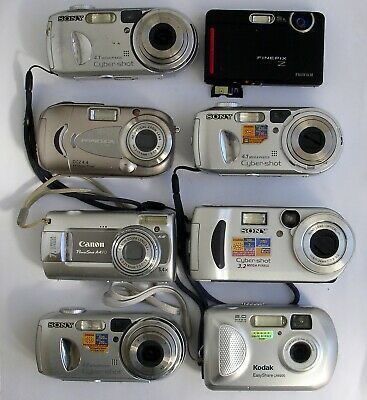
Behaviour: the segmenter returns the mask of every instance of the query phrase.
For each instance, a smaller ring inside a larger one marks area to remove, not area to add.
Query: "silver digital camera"
[[[332,282],[339,276],[352,256],[354,249],[354,236],[348,223],[336,212],[325,208],[276,208],[254,207],[200,207],[195,209],[191,227],[191,242],[190,269],[191,275],[195,280],[224,281]]]
[[[296,174],[309,175],[322,172],[333,166],[339,158],[343,143],[342,133],[336,121],[328,114],[320,109],[312,108],[243,108],[234,103],[220,103],[217,107],[201,112],[196,116],[193,139],[193,147],[196,166],[200,169],[221,174],[246,175],[291,175]]]
[[[195,27],[185,16],[173,10],[140,8],[132,9],[95,9],[91,7],[74,6],[67,11],[59,12],[49,17],[46,34],[47,38],[47,51],[50,69],[58,75],[73,77],[110,77],[120,79],[154,75],[162,76],[167,73],[180,70],[192,62],[197,52],[198,44],[198,39]]]
[[[52,173],[88,176],[150,176],[160,174],[170,168],[173,160],[176,128],[171,118],[163,112],[151,109],[124,107],[112,107],[99,104],[86,104],[60,103],[47,108],[41,115],[36,137],[38,156],[41,166]]]
[[[88,312],[82,309],[61,309],[59,313],[48,314],[39,321],[36,339],[36,356],[39,373],[64,380],[85,381],[121,381],[142,382],[160,379],[169,375],[177,369],[183,361],[186,353],[186,339],[181,329],[174,323],[162,317],[145,314],[128,314],[119,312],[93,311]]]
[[[226,307],[221,306],[211,308],[205,313],[204,322],[204,359],[203,368],[205,383],[208,388],[214,390],[315,390],[327,384],[332,376],[337,362],[338,348],[337,336],[332,320],[326,312],[316,308],[296,307],[247,307],[243,306],[233,307]]]
[[[174,281],[176,268],[175,255],[175,214],[171,212],[116,212],[94,211],[69,211],[65,212],[50,212],[46,217],[48,223],[44,228],[41,241],[41,257],[46,277],[53,279],[98,279],[116,281],[139,282],[169,282]]]

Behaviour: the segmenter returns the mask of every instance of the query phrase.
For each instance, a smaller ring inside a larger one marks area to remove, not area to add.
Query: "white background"
[[[325,109],[337,117],[344,131],[345,147],[339,163],[329,172],[311,178],[266,178],[222,177],[183,173],[181,182],[184,204],[189,215],[196,205],[212,203],[220,205],[325,206],[339,211],[353,226],[357,240],[357,252],[345,272],[335,284],[301,285],[302,304],[318,306],[328,311],[333,319],[338,333],[340,348],[338,363],[333,379],[324,389],[310,393],[297,393],[297,399],[366,399],[367,387],[367,314],[365,308],[367,274],[365,248],[367,236],[366,213],[366,100],[367,91],[366,66],[367,3],[363,0],[292,1],[288,0],[206,1],[119,1],[93,1],[94,6],[166,6],[177,8],[190,17],[198,28],[202,45],[205,13],[210,8],[314,9],[324,12],[327,20],[326,41],[325,83],[319,88],[246,87],[244,104],[251,106],[317,106]],[[0,71],[1,89],[0,93],[1,149],[0,168],[2,196],[0,203],[1,257],[0,304],[1,398],[8,400],[87,398],[91,400],[100,398],[149,399],[167,398],[234,399],[294,399],[295,393],[215,393],[205,388],[199,372],[189,360],[179,371],[167,379],[153,384],[91,383],[63,382],[38,374],[34,354],[35,329],[39,317],[62,306],[83,306],[93,309],[103,308],[101,296],[108,285],[94,282],[61,282],[46,280],[39,259],[40,228],[24,231],[16,227],[16,216],[23,199],[37,183],[27,162],[23,145],[22,123],[24,108],[23,78],[26,70],[33,62],[46,65],[45,28],[48,16],[69,6],[71,2],[43,0],[2,0],[0,8],[1,56]],[[146,80],[131,82],[97,81],[81,82],[49,76],[41,72],[35,72],[35,117],[48,105],[61,101],[103,102],[107,104],[145,106],[161,109],[170,114],[181,128],[177,143],[176,164],[192,164],[192,154],[190,143],[194,114],[216,103],[209,95],[209,87],[203,83],[203,44],[194,65],[185,71],[162,81]],[[104,179],[105,183],[118,194],[142,200],[151,199],[171,203],[170,178],[168,174],[150,179]],[[289,293],[282,285],[216,284],[209,289],[224,300],[235,302],[254,300],[280,303],[289,301]],[[32,217],[43,215],[47,210],[84,208],[82,204],[74,200],[52,196],[41,201],[33,210]],[[238,51],[246,51],[246,43],[238,43]]]

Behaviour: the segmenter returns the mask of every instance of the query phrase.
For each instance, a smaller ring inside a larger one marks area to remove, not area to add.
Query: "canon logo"
[[[272,365],[258,365],[254,364],[253,366],[253,370],[255,370],[259,371],[259,370],[263,371],[267,371],[274,370],[274,366]]]
[[[94,242],[80,241],[79,243],[79,247],[86,248],[103,248],[105,247],[105,243],[103,242]]]
[[[58,16],[58,21],[65,22],[79,22],[83,21],[84,17],[84,15],[64,15],[62,16]]]
[[[231,120],[233,116],[233,114],[215,114],[211,113],[206,115],[206,119],[211,120],[213,119],[218,120]]]
[[[48,328],[73,328],[74,324],[73,322],[48,322]]]
[[[267,231],[266,230],[265,228],[246,228],[242,229],[242,232],[248,234],[263,234]]]

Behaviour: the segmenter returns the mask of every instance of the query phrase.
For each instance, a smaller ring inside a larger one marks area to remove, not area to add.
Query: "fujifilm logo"
[[[257,60],[260,61],[272,61],[276,62],[278,67],[285,67],[287,63],[287,56],[257,56]]]
[[[242,231],[243,233],[250,234],[262,234],[266,233],[267,229],[265,228],[243,228]]]
[[[253,370],[256,371],[272,371],[274,370],[274,366],[272,365],[260,365],[254,364],[253,366]]]
[[[84,17],[84,15],[65,15],[61,16],[58,16],[58,21],[63,22],[79,22],[83,21]]]
[[[73,328],[74,324],[73,322],[48,322],[48,328]]]
[[[213,114],[211,113],[206,115],[206,119],[211,120],[231,120],[233,116],[233,114]]]
[[[105,247],[105,243],[103,242],[94,242],[80,241],[79,243],[79,247],[86,248],[103,248]]]

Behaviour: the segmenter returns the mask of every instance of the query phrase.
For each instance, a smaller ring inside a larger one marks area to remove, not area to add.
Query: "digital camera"
[[[169,116],[163,112],[151,109],[124,107],[113,107],[100,104],[86,104],[60,103],[47,108],[41,115],[36,137],[38,156],[41,166],[52,173],[71,175],[94,176],[151,176],[159,174],[169,169],[173,161],[175,134],[178,130]]]
[[[210,10],[206,16],[206,45],[205,68],[205,83],[218,86],[247,85],[286,85],[317,86],[322,84],[323,80],[325,16],[319,12],[301,11],[270,11],[248,10]]]
[[[53,279],[98,279],[116,281],[139,282],[169,282],[174,281],[176,268],[175,255],[175,214],[171,212],[136,212],[76,211],[47,213],[46,219],[48,223],[44,228],[41,241],[41,257],[46,277]]]
[[[64,380],[85,381],[125,381],[138,382],[156,380],[168,376],[180,366],[184,359],[186,352],[186,339],[181,329],[174,323],[162,317],[148,314],[128,314],[119,312],[93,311],[86,311],[82,309],[61,309],[59,313],[48,314],[39,321],[36,339],[36,354],[38,370],[43,374]]]
[[[195,163],[198,168],[222,174],[267,175],[291,175],[298,174],[307,175],[320,173],[332,167],[338,159],[342,150],[343,140],[342,133],[335,119],[321,109],[311,108],[243,108],[234,103],[219,103],[218,106],[201,112],[196,116],[194,129],[193,144]]]
[[[197,52],[198,40],[195,28],[185,16],[173,10],[140,8],[132,9],[95,9],[91,7],[74,6],[67,11],[60,12],[50,16],[47,27],[47,51],[50,68],[55,74],[72,77],[110,77],[120,79],[128,78],[135,79],[142,76],[162,75],[182,69],[193,60]]]
[[[336,212],[325,208],[276,208],[254,207],[207,207],[195,208],[191,226],[191,240],[190,271],[193,279],[203,281],[254,281],[277,282],[332,282],[339,276],[352,256],[354,249],[354,236],[348,223]]]
[[[230,307],[216,306],[206,311],[204,319],[204,352],[203,373],[206,386],[213,390],[315,390],[327,384],[332,376],[337,362],[338,348],[337,336],[332,320],[326,312],[318,308],[296,307],[252,307],[238,306]]]

